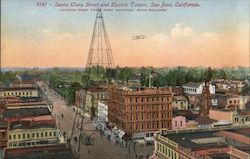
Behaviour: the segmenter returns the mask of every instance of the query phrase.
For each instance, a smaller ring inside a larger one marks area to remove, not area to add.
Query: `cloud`
[[[192,28],[187,25],[188,24],[182,23],[178,23],[180,24],[176,24],[174,27],[173,29],[172,27],[170,34],[172,39],[179,40],[185,38],[183,39],[193,37],[195,34]]]

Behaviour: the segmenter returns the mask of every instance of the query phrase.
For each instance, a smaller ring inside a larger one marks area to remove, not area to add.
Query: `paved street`
[[[89,119],[85,117],[83,128],[83,132],[91,135],[94,139],[94,144],[88,146],[81,143],[80,156],[81,159],[136,159],[135,154],[132,147],[125,147],[120,144],[117,144],[111,141],[104,136],[102,136],[98,130],[95,130],[96,127],[94,123],[91,123]],[[53,114],[59,122],[59,126],[63,134],[65,132],[67,137],[71,136],[71,131],[75,115],[75,111],[73,110],[73,106],[68,106],[66,102],[55,92],[53,90],[49,89],[47,85],[43,83],[39,83],[40,87],[45,93],[54,106],[53,110]],[[153,150],[153,145],[149,146],[136,146],[136,150],[137,154],[142,154],[144,159],[145,159],[147,155],[152,154]],[[73,149],[77,150],[78,143],[72,140]],[[78,135],[78,131],[75,129],[73,137]],[[77,120],[80,124],[81,119],[79,114]],[[63,113],[63,118],[62,116]]]

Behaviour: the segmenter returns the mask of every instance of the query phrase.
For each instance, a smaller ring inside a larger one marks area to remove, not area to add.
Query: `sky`
[[[171,3],[173,7],[169,7],[166,11],[146,11],[142,12],[134,11],[103,11],[104,20],[114,58],[115,65],[124,66],[147,66],[164,67],[185,66],[192,67],[196,66],[229,67],[235,67],[240,66],[249,67],[249,38],[250,2],[247,0],[206,0],[188,1],[197,3],[200,7],[188,7],[186,8],[174,6],[177,2],[181,3],[187,1],[154,0],[138,0],[137,3],[146,3],[149,7],[152,2],[160,2]],[[55,7],[56,2],[65,2],[69,5],[73,2],[84,4],[88,2],[107,3],[118,2],[133,2],[133,0],[66,0],[62,1],[50,0],[42,0],[48,4],[45,7],[37,6],[37,0],[1,0],[1,67],[85,67],[87,61],[95,19],[96,12],[92,11],[60,11],[63,7]],[[135,35],[146,35],[145,39],[132,40]]]

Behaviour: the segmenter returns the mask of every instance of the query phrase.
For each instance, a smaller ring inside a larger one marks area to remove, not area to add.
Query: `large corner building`
[[[172,109],[172,93],[170,89],[166,88],[136,88],[132,89],[127,87],[121,87],[113,85],[108,88],[108,94],[109,98],[108,103],[109,108],[108,109],[108,120],[114,125],[126,132],[132,134],[140,132],[155,131],[162,129],[171,129]]]

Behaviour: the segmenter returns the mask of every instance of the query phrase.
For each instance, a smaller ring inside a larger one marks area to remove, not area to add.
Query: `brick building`
[[[156,131],[160,129],[171,129],[172,109],[172,93],[170,89],[166,88],[139,88],[131,89],[127,87],[120,87],[113,85],[108,88],[108,98],[109,96],[108,105],[108,120],[114,125],[126,132],[132,134],[141,132],[145,132]]]

